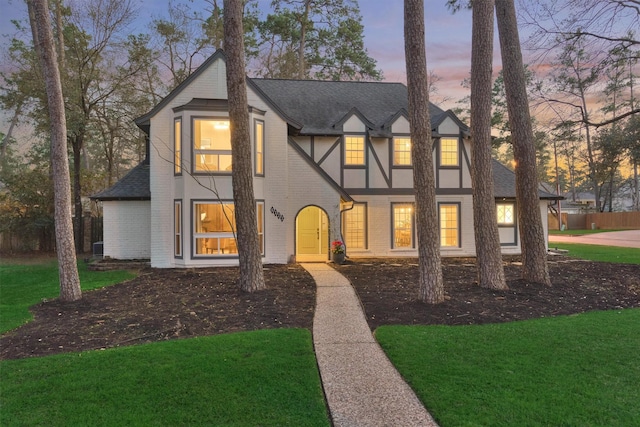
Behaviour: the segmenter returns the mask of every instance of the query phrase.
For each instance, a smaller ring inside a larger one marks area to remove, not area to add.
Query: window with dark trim
[[[343,212],[343,236],[345,240],[346,247],[349,249],[367,249],[367,235],[366,231],[367,223],[367,203],[354,203],[353,208]]]
[[[414,203],[392,203],[392,248],[414,248],[414,229],[413,225],[414,221]]]
[[[345,165],[365,165],[365,141],[363,136],[345,136],[344,140],[345,154],[344,161]]]
[[[499,226],[513,226],[515,223],[515,205],[512,203],[496,203],[497,218],[497,222]]]
[[[232,169],[231,140],[230,137],[230,121],[226,118],[201,119],[197,118],[193,120],[193,126],[194,172],[231,173]]]
[[[260,120],[255,120],[254,123],[255,153],[255,175],[260,176],[264,176],[264,146],[265,148],[264,140],[264,122]]]
[[[178,175],[182,174],[182,137],[181,126],[182,122],[181,118],[175,118],[174,121],[174,174]]]
[[[411,159],[411,139],[408,137],[397,137],[393,139],[393,166],[409,166],[412,164]]]
[[[452,204],[444,203],[440,203],[439,206],[440,233],[441,247],[460,247],[460,230],[459,209],[460,205],[456,203]]]
[[[458,138],[444,138],[444,137],[440,139],[440,166],[456,167],[459,166],[459,149]]]
[[[183,227],[182,214],[182,200],[175,200],[174,203],[174,257],[179,258],[183,257],[183,248],[182,231]]]

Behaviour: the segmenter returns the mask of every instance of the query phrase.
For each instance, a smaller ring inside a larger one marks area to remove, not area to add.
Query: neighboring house
[[[345,240],[348,256],[417,256],[409,124],[407,117],[407,88],[399,83],[247,79],[258,230],[265,263],[329,260],[331,240]],[[232,166],[224,54],[218,51],[147,114],[135,121],[148,136],[148,158],[112,187],[92,197],[104,203],[104,255],[117,259],[150,258],[153,267],[186,267],[232,265],[238,262],[234,225],[231,174]],[[433,150],[442,256],[475,256],[470,168],[472,144],[467,127],[450,111],[430,105],[434,141]],[[507,168],[494,161],[494,184],[502,252],[516,255],[521,249],[516,217],[515,176]],[[546,216],[547,202],[556,196],[541,191],[540,212]]]

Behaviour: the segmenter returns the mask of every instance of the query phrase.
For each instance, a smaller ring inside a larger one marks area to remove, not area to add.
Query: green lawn
[[[578,315],[500,324],[465,326],[383,326],[376,331],[376,337],[392,361],[441,426],[640,426],[640,364],[637,359],[640,354],[640,308],[616,311],[592,312]]]
[[[640,264],[640,248],[629,248],[608,246],[596,245],[549,242],[549,248],[555,248],[568,250],[568,256],[578,258],[589,260],[615,263]]]
[[[32,426],[36,425],[59,426],[81,425],[102,426],[179,426],[194,425],[213,426],[330,426],[309,330],[302,329],[276,329],[163,342],[115,349],[0,362],[0,380],[2,384],[0,422],[2,426]]]
[[[59,294],[59,284],[57,262],[53,260],[37,263],[21,264],[13,263],[9,260],[0,263],[0,334],[13,329],[32,319],[29,307],[40,302],[44,299],[56,298]],[[102,287],[133,278],[135,274],[125,271],[118,271],[98,272],[88,271],[85,262],[78,262],[82,290],[85,291]]]

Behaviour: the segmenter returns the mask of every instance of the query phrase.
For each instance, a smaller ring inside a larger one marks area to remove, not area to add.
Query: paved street
[[[579,236],[567,235],[549,235],[549,241],[550,245],[555,242],[560,243],[574,243],[600,245],[636,248],[640,248],[640,230],[624,230],[626,231],[604,232]]]

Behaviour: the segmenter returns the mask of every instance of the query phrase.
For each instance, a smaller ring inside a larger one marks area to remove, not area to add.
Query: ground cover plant
[[[640,353],[640,336],[638,332],[640,309],[628,309],[585,313],[576,315],[497,324],[457,326],[383,326],[376,330],[376,337],[391,360],[441,426],[548,426],[552,425],[597,426],[640,426],[640,367],[637,358]]]
[[[330,426],[328,418],[309,331],[305,329],[280,329],[256,331],[162,342],[97,351],[1,361],[0,377],[2,384],[2,410],[0,414],[0,426],[43,425],[56,426],[79,425],[110,426],[139,425],[312,426]]]
[[[33,317],[29,311],[29,307],[41,301],[57,298],[59,294],[59,284],[57,264],[54,259],[42,259],[38,262],[17,262],[8,258],[0,263],[0,334],[28,322]],[[89,271],[85,262],[79,262],[78,265],[82,291],[86,291],[121,282],[135,277],[134,273],[126,271],[115,271],[101,272]]]

